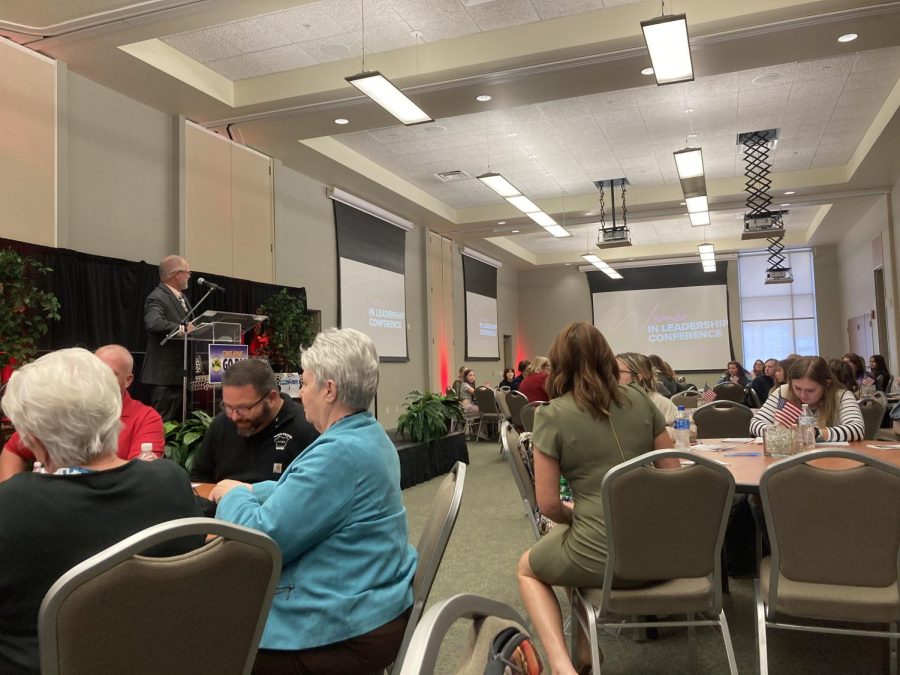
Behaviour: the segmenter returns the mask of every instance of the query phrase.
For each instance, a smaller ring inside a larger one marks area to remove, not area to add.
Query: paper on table
[[[900,449],[900,444],[868,444],[867,447],[879,450],[887,450]]]
[[[816,449],[821,449],[831,447],[848,447],[850,442],[828,441],[824,442],[817,442]]]
[[[740,443],[749,443],[755,439],[751,437],[735,437],[733,438],[723,438],[721,442]]]
[[[696,450],[710,452],[717,452],[733,447],[732,445],[714,444],[702,443],[698,443],[693,445],[691,449]]]
[[[192,488],[195,488],[202,484],[203,483],[200,483],[192,482],[191,485]]]
[[[683,466],[689,465],[695,463],[690,460],[686,459],[680,459],[680,464]],[[729,463],[713,458],[710,460],[725,466],[729,466]]]

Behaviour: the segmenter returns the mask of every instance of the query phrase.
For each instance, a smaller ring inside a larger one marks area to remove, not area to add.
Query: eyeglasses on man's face
[[[241,417],[245,416],[262,401],[268,397],[269,393],[266,393],[254,403],[248,405],[230,406],[221,401],[219,408],[229,416],[236,415]]]

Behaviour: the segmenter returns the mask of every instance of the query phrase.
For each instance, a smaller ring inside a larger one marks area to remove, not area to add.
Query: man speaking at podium
[[[159,265],[160,284],[146,297],[144,308],[144,325],[148,335],[146,352],[141,375],[141,382],[151,386],[151,404],[162,416],[163,421],[176,420],[181,421],[184,366],[184,346],[181,339],[171,339],[164,345],[159,344],[165,337],[177,329],[182,336],[185,331],[181,323],[192,307],[183,292],[188,288],[191,275],[190,268],[186,260],[178,255],[171,255],[164,258]],[[193,328],[192,324],[188,324],[188,329]]]

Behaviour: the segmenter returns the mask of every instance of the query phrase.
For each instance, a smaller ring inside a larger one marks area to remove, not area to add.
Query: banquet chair
[[[859,400],[858,402],[864,421],[865,428],[864,439],[869,440],[875,439],[879,432],[885,411],[885,404],[877,398],[873,397],[866,397]]]
[[[521,408],[520,415],[523,429],[528,432],[532,432],[534,428],[534,420],[537,408],[545,404],[547,402],[540,401],[529,403]]]
[[[501,436],[502,452],[510,466],[515,482],[524,506],[526,516],[536,539],[540,539],[541,535],[539,523],[540,517],[533,480],[518,450],[519,433],[513,427],[511,423],[507,422],[502,425]]]
[[[276,543],[263,533],[226,522],[205,518],[185,518],[155,525],[129,537],[73,567],[50,587],[40,607],[38,621],[41,672],[45,675],[109,673],[188,675],[201,672],[250,673],[281,570],[282,555]],[[214,539],[194,551],[171,557],[147,557],[140,554],[166,541],[199,535],[215,535]],[[186,612],[202,610],[203,619],[183,620]]]
[[[479,406],[480,414],[477,435],[478,438],[483,438],[483,429],[487,424],[489,433],[493,429],[494,433],[499,433],[499,428],[502,417],[497,404],[494,389],[484,386],[476,387],[475,394],[475,403]]]
[[[717,400],[728,400],[740,403],[744,400],[745,391],[743,386],[730,382],[716,384],[713,389],[716,394]]]
[[[749,437],[749,427],[753,414],[752,410],[741,404],[730,400],[714,400],[713,402],[697,409],[693,414],[693,421],[697,429],[697,438],[703,439],[708,438]]]
[[[745,399],[751,408],[757,409],[762,406],[759,395],[752,387],[748,385],[745,389]]]
[[[417,543],[418,562],[412,584],[413,602],[410,615],[398,653],[390,672],[399,674],[410,641],[423,612],[435,578],[456,522],[461,504],[466,474],[466,464],[457,461],[450,472],[442,479],[433,503],[431,512]]]
[[[511,413],[507,401],[507,397],[510,392],[509,387],[501,387],[495,391],[495,396],[498,408],[504,420],[511,420]]]
[[[451,626],[459,619],[472,619],[468,643],[454,672],[458,674],[483,673],[491,653],[491,642],[496,635],[506,628],[513,627],[526,633],[524,620],[512,607],[500,602],[472,594],[459,594],[435,604],[424,614],[413,635],[399,675],[416,675],[435,672],[442,642]]]
[[[684,451],[663,450],[648,453],[620,464],[609,471],[601,483],[601,495],[606,523],[608,556],[602,588],[575,588],[572,595],[572,611],[590,641],[593,674],[600,674],[598,629],[607,626],[642,628],[657,626],[688,627],[691,666],[695,660],[694,626],[719,626],[731,674],[737,674],[734,652],[722,604],[721,551],[736,484],[728,468],[719,463]],[[656,469],[650,463],[666,457],[691,462],[675,470]],[[578,654],[577,631],[572,632],[572,652]],[[629,617],[666,617],[637,622]],[[686,615],[686,620],[677,620],[677,615]]]
[[[675,406],[683,406],[686,408],[698,408],[698,403],[701,399],[701,393],[695,390],[687,390],[673,395],[670,399]]]
[[[896,675],[900,612],[900,467],[848,450],[829,449],[808,452],[774,463],[760,478],[760,494],[771,545],[771,555],[762,560],[756,585],[756,600],[759,673],[768,674],[767,629],[782,629],[885,638],[889,639],[890,673]],[[813,465],[809,462],[830,458],[859,463],[840,470]],[[887,630],[876,630],[862,624],[887,624]]]
[[[510,410],[511,420],[514,426],[519,429],[522,429],[521,411],[524,406],[528,404],[528,400],[526,396],[520,392],[516,391],[511,391],[507,396],[507,403]]]

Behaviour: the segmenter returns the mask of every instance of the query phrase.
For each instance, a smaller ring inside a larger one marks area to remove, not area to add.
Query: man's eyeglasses
[[[177,270],[173,273],[176,274],[186,274],[189,276],[191,276],[191,272],[188,270]]]
[[[246,415],[261,402],[268,397],[268,393],[262,396],[262,397],[252,404],[248,405],[234,406],[234,407],[227,405],[223,402],[219,405],[220,410],[226,413],[226,415],[237,415],[242,417]]]

